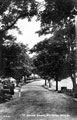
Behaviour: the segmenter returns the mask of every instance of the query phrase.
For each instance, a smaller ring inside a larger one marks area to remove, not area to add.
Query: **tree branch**
[[[8,26],[3,30],[2,29],[3,32],[7,31],[13,27],[15,25],[19,18],[21,18],[21,15],[19,15],[12,24]]]

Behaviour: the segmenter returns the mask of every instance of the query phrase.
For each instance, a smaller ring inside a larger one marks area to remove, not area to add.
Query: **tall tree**
[[[18,19],[22,18],[20,19],[28,18],[29,21],[31,17],[35,15],[36,15],[37,11],[37,2],[34,1],[36,0],[8,0],[4,1],[6,0],[1,0],[0,3],[0,76],[2,72],[2,44],[3,44],[5,40],[10,39],[11,41],[11,35],[8,35],[8,30],[12,29],[16,29],[19,30],[17,26],[16,27],[16,23],[18,20]]]
[[[31,69],[32,65],[31,64],[31,60],[27,53],[28,48],[26,47],[28,46],[21,44],[23,43],[14,43],[16,42],[10,44],[9,42],[9,45],[5,44],[4,43],[3,50],[3,55],[2,53],[3,57],[3,64],[4,62],[3,66],[4,70],[4,74],[2,74],[6,77],[13,77],[17,80],[19,80],[23,77],[21,76],[28,76],[26,75],[31,74]]]
[[[56,39],[55,41],[53,37],[49,39],[45,39],[44,41],[40,42],[31,49],[31,52],[36,52],[36,58],[34,59],[34,63],[38,71],[39,75],[45,79],[48,79],[49,81],[53,78],[55,79],[56,83],[56,90],[58,90],[58,81],[60,81],[60,80],[65,78],[69,76],[69,72],[68,74],[69,71],[68,70],[65,74],[64,69],[65,69],[67,68],[63,66],[66,66],[66,60],[65,62],[66,58],[66,55],[68,52],[67,44],[63,42],[62,43],[59,41],[58,40],[56,44]]]
[[[38,31],[39,35],[45,34],[49,34],[53,35],[55,40],[56,40],[56,42],[58,41],[62,42],[62,40],[66,42],[64,43],[67,43],[68,50],[67,57],[67,62],[69,65],[68,64],[70,71],[70,76],[72,80],[73,84],[73,90],[75,93],[76,89],[76,75],[75,75],[77,67],[76,57],[76,53],[77,49],[75,36],[75,31],[74,16],[76,15],[76,11],[72,12],[73,8],[76,7],[77,7],[77,3],[76,0],[72,1],[74,0],[66,0],[68,1],[62,0],[45,0],[45,5],[44,3],[45,9],[43,11],[39,12],[38,19],[40,19],[41,23],[41,29],[42,30]]]

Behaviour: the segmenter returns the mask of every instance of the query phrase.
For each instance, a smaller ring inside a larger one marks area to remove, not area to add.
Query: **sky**
[[[21,35],[19,34],[18,33],[16,30],[10,30],[9,33],[10,33],[17,38],[16,42],[20,42],[26,45],[27,44],[28,44],[28,48],[31,49],[34,45],[48,37],[49,37],[49,35],[47,36],[43,36],[39,37],[39,35],[35,33],[36,31],[40,30],[40,23],[38,20],[36,23],[36,17],[33,17],[30,23],[27,19],[27,18],[22,20],[20,19],[16,22],[18,23],[16,23],[22,33]],[[44,0],[36,0],[43,3],[44,3]],[[42,10],[45,8],[42,6],[39,8]],[[29,56],[34,56],[32,55],[31,55]]]
[[[17,42],[22,42],[24,44],[28,44],[28,47],[31,48],[38,42],[39,42],[45,38],[47,36],[43,36],[39,37],[38,34],[34,33],[39,30],[40,30],[40,22],[38,22],[40,21],[36,22],[36,18],[34,17],[31,22],[27,22],[29,21],[27,19],[21,20],[20,19],[17,23],[17,27],[18,26],[22,33],[21,35],[19,34],[17,34],[19,33],[15,30],[10,31],[10,33],[17,37]]]
[[[36,23],[36,17],[33,17],[31,21],[32,22],[28,22],[28,20],[27,19],[19,20],[18,19],[17,25],[21,31],[22,33],[20,36],[16,30],[11,30],[10,33],[15,36],[17,37],[17,42],[22,42],[24,44],[28,44],[28,47],[31,48],[38,42],[42,41],[40,40],[45,40],[43,39],[47,37],[45,36],[43,36],[39,37],[38,34],[34,33],[39,30],[40,30],[40,23],[38,20]],[[44,0],[38,0],[36,1],[43,2],[44,2]],[[42,6],[41,9],[44,9]]]

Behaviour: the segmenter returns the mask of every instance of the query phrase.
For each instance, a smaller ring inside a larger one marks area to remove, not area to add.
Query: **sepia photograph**
[[[77,0],[0,0],[0,120],[77,120]]]

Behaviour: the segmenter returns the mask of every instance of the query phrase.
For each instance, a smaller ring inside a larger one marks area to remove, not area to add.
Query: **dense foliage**
[[[34,64],[38,71],[38,73],[42,78],[47,79],[49,80],[53,78],[57,81],[59,81],[65,78],[69,77],[69,70],[68,68],[67,70],[67,65],[69,69],[69,64],[68,65],[66,59],[68,51],[67,44],[63,42],[57,41],[57,44],[53,37],[49,39],[45,39],[44,41],[40,42],[31,49],[31,52],[35,52],[37,53],[35,59],[33,60],[34,62]]]
[[[3,76],[6,77],[12,77],[16,79],[16,80],[20,80],[22,77],[22,76],[26,76],[31,74],[31,70],[32,64],[31,60],[27,53],[28,48],[27,47],[27,46],[20,43],[19,44],[15,43],[11,43],[10,45],[6,45],[6,47],[4,43],[3,50],[3,55],[2,53],[3,59],[3,64],[4,72]]]
[[[37,53],[36,59],[34,60],[35,64],[38,68],[38,70],[41,76],[45,76],[50,79],[54,77],[56,81],[60,79],[67,77],[65,76],[70,76],[72,80],[73,84],[73,89],[75,92],[76,84],[76,73],[77,65],[76,58],[77,48],[76,43],[75,24],[74,17],[75,17],[77,13],[76,6],[77,8],[77,4],[76,0],[66,0],[68,1],[62,0],[45,0],[44,5],[44,9],[42,10],[38,10],[38,5],[41,6],[41,4],[39,4],[34,0],[9,0],[3,1],[1,0],[0,3],[0,76],[2,73],[3,69],[2,46],[5,40],[15,40],[15,36],[14,38],[13,36],[8,34],[8,30],[12,29],[16,29],[20,32],[17,26],[16,27],[16,23],[21,17],[21,19],[28,18],[29,21],[34,15],[37,15],[39,20],[41,21],[41,30],[38,31],[39,35],[51,34],[53,37],[48,40],[46,40],[34,46],[33,51]],[[19,55],[20,59],[22,58],[24,58]]]
[[[17,28],[16,23],[19,19],[23,19],[28,18],[29,21],[35,14],[36,16],[37,10],[37,2],[34,1],[36,0],[0,0],[0,75],[4,74],[3,73],[3,68],[2,63],[3,65],[2,61],[3,63],[2,56],[2,48],[4,41],[9,40],[13,41],[17,39],[16,38],[8,33],[9,30],[13,29],[17,29],[20,34],[20,31],[18,27]]]
[[[53,39],[50,38],[49,42],[47,46],[43,45],[45,44],[45,40],[42,44],[42,46],[38,45],[33,48],[35,48],[34,50],[37,54],[38,64],[40,60],[41,62],[40,63],[43,69],[39,69],[44,72],[45,72],[44,74],[46,75],[46,72],[48,76],[52,75],[51,78],[54,74],[52,73],[55,73],[55,77],[56,75],[58,79],[66,78],[64,77],[66,76],[70,76],[72,80],[73,84],[73,89],[75,92],[76,84],[76,75],[75,75],[77,68],[76,56],[77,50],[76,42],[75,25],[75,21],[74,17],[75,17],[77,13],[76,6],[77,8],[77,3],[76,1],[68,0],[67,1],[63,0],[45,0],[44,9],[43,11],[39,11],[38,18],[41,22],[41,30],[40,30],[36,32],[40,35],[39,36],[44,34],[51,34],[52,37],[53,35]],[[40,46],[39,48],[40,50],[39,55],[38,52],[38,46]],[[44,63],[46,63],[46,67],[44,64]],[[50,42],[51,40],[51,44],[49,44]],[[43,51],[42,53],[41,51],[42,49]],[[47,66],[48,63],[49,66]],[[37,46],[37,50],[36,48]]]

